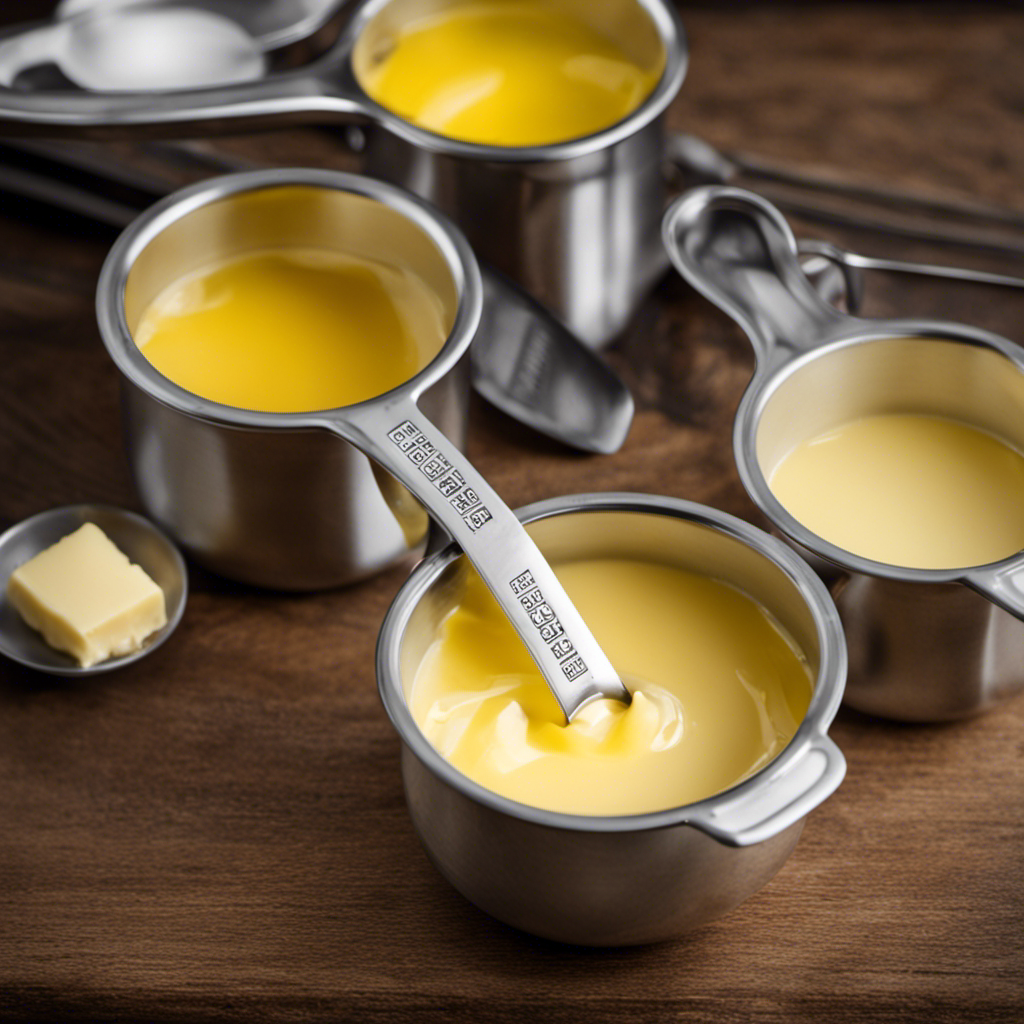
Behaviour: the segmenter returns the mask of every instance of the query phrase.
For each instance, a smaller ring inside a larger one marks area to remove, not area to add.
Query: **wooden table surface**
[[[1024,698],[958,725],[906,726],[841,711],[831,733],[850,761],[847,781],[809,820],[796,852],[773,882],[727,917],[681,940],[639,949],[585,950],[538,941],[490,920],[450,889],[427,861],[406,815],[398,770],[398,743],[376,695],[372,658],[377,627],[404,574],[397,570],[348,590],[304,596],[258,592],[195,571],[186,616],[173,640],[133,668],[71,684],[0,663],[0,1017],[5,1020],[208,1021],[297,1020],[573,1022],[1020,1022],[1024,1010]],[[693,61],[670,121],[722,145],[848,177],[1024,206],[1024,17],[1009,4],[704,4],[684,9]],[[56,505],[95,500],[137,507],[121,445],[116,373],[102,350],[92,313],[95,280],[112,232],[11,198],[0,200],[0,526]],[[470,455],[512,506],[566,492],[614,489],[656,492],[702,501],[759,522],[733,468],[728,427],[753,362],[746,341],[733,324],[671,277],[662,283],[609,355],[633,388],[639,411],[625,448],[609,458],[576,455],[474,403]],[[988,289],[878,279],[869,284],[869,310],[963,318],[1024,342],[1024,295]],[[224,147],[269,161],[330,165],[336,158],[324,134],[307,130],[227,141]],[[826,236],[880,254],[924,253],[887,237],[798,223],[799,234]],[[1024,264],[1001,258],[987,265],[1024,274]],[[969,253],[929,251],[932,256],[968,260]]]

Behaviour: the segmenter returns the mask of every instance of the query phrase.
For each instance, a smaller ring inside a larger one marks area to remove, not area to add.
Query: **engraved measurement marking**
[[[392,441],[450,503],[469,529],[475,532],[492,519],[492,515],[474,490],[467,485],[463,477],[413,423],[404,421],[387,433]]]
[[[558,661],[564,675],[571,682],[587,672],[587,665],[565,633],[564,628],[552,609],[545,599],[531,572],[525,571],[510,581],[511,589],[542,638]]]

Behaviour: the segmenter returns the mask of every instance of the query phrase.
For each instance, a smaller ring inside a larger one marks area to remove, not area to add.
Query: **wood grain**
[[[377,626],[404,576],[397,570],[346,591],[290,597],[243,588],[196,571],[186,616],[174,640],[134,667],[82,684],[58,682],[0,663],[0,1020],[104,1021],[637,1022],[1019,1022],[1024,1014],[1024,699],[962,724],[910,727],[842,712],[831,732],[849,759],[849,776],[837,794],[811,815],[795,854],[772,883],[728,917],[682,940],[642,949],[591,951],[541,942],[494,923],[455,894],[430,866],[407,820],[398,771],[398,743],[377,698],[371,661]],[[1007,5],[965,4],[705,5],[683,10],[694,52],[689,75],[669,120],[716,143],[843,175],[998,201],[1024,210],[1024,18]],[[115,372],[102,351],[92,314],[93,288],[111,233],[10,197],[0,200],[0,525],[55,505],[95,499],[137,508],[122,451]],[[760,522],[733,469],[728,430],[753,362],[740,331],[675,278],[666,278],[609,355],[637,396],[639,413],[625,448],[611,457],[586,458],[544,441],[476,401],[472,409],[471,457],[512,505],[574,491],[637,489],[703,501]],[[877,277],[869,284],[869,308],[878,313],[928,313],[975,322],[1024,343],[1024,295]],[[228,151],[281,163],[337,164],[331,137],[309,130],[225,140]],[[887,238],[798,223],[799,230],[886,254],[925,252]]]

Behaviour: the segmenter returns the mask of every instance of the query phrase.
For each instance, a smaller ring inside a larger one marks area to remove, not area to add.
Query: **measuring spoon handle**
[[[786,221],[775,207],[754,193],[727,186],[705,186],[688,191],[670,206],[663,221],[663,238],[673,264],[686,281],[736,321],[751,339],[759,365],[815,347],[853,320],[824,301],[807,278],[798,259],[796,242]]]
[[[973,589],[979,592],[1018,619],[1024,620],[1024,553],[1019,553],[1014,557],[997,565],[973,569],[965,575],[964,582]]]
[[[27,92],[0,87],[0,133],[8,135],[75,136],[108,139],[148,137],[214,135],[301,123],[322,123],[333,120],[359,124],[367,120],[358,100],[324,88],[322,80],[301,74],[290,74],[238,85],[165,93]]]
[[[629,703],[630,696],[539,549],[505,503],[458,449],[425,417],[409,397],[386,403],[372,402],[325,416],[320,423],[363,450],[405,485],[462,548],[492,592],[545,677],[568,721],[581,706],[602,695]]]

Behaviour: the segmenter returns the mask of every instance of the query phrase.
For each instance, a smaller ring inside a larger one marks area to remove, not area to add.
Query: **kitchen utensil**
[[[270,52],[306,39],[325,26],[344,4],[346,0],[206,0],[61,0],[54,12],[55,17],[63,19],[115,9],[143,10],[186,7],[211,13],[233,21],[245,30],[262,52]]]
[[[358,558],[360,542],[381,522],[387,484],[364,496],[350,480],[319,488],[308,484],[330,467],[306,441],[309,434],[334,435],[370,457],[412,493],[473,561],[542,671],[568,719],[587,701],[602,695],[628,701],[630,697],[544,559],[500,498],[417,403],[434,387],[449,381],[479,327],[483,289],[472,252],[462,235],[423,202],[383,182],[339,172],[276,169],[215,178],[172,195],[139,217],[116,241],[99,276],[97,308],[101,336],[126,383],[132,456],[143,499],[182,542],[214,565],[245,563],[248,575],[274,577],[268,559],[280,554],[285,573],[297,557],[317,567],[325,543],[333,564],[347,555]],[[162,376],[136,347],[131,334],[145,308],[167,284],[225,254],[298,243],[380,260],[415,271],[441,300],[451,331],[437,355],[407,382],[382,395],[338,409],[285,413],[233,408],[194,395]],[[392,496],[391,532],[405,540],[402,521],[411,519],[404,496]],[[538,587],[542,598],[527,607],[519,595]]]
[[[863,255],[849,251],[830,242],[819,240],[799,240],[798,247],[804,272],[813,274],[829,264],[839,269],[844,286],[842,299],[848,312],[856,314],[862,302],[864,286],[863,270],[872,270],[960,281],[999,287],[1024,288],[1024,279],[1016,276],[962,267]]]
[[[1024,559],[1022,552],[990,565],[945,569],[914,569],[873,561],[848,552],[811,532],[778,502],[767,483],[775,467],[797,444],[851,420],[876,413],[913,412],[943,416],[985,430],[1024,451],[1024,349],[1009,340],[972,326],[928,319],[863,319],[845,314],[825,303],[809,284],[797,260],[795,239],[781,214],[764,199],[739,189],[712,186],[693,190],[675,202],[665,216],[664,237],[673,262],[685,279],[735,320],[751,338],[757,367],[735,417],[733,444],[741,480],[754,501],[779,530],[813,558],[831,582],[850,643],[851,667],[845,698],[851,706],[870,713],[914,721],[951,719],[979,712],[1024,688]]]
[[[383,623],[377,647],[378,686],[386,709],[402,741],[402,770],[409,813],[428,853],[442,874],[472,902],[506,923],[547,938],[583,945],[624,945],[651,942],[679,935],[727,912],[768,882],[792,852],[807,814],[837,788],[846,770],[842,754],[825,733],[842,697],[847,654],[838,617],[825,588],[810,568],[785,545],[732,516],[691,502],[641,494],[592,494],[550,499],[516,513],[551,561],[601,557],[637,559],[672,565],[727,581],[757,600],[790,632],[809,660],[815,684],[810,707],[793,740],[777,758],[737,786],[694,804],[654,813],[609,817],[572,815],[533,808],[494,794],[455,770],[423,736],[408,709],[415,672],[443,620],[456,603],[465,559],[454,545],[426,559],[402,586]]]

